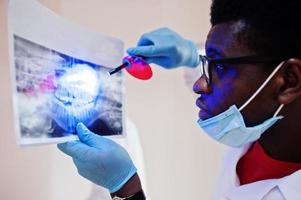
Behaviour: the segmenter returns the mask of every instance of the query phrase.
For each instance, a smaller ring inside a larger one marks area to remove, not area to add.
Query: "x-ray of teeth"
[[[93,69],[89,66],[85,64],[74,64],[71,68],[67,68],[65,74],[59,78],[58,78],[56,91],[54,93],[54,98],[52,98],[52,106],[51,104],[52,114],[53,118],[56,122],[61,127],[67,132],[71,133],[75,131],[75,128],[78,122],[82,122],[88,126],[92,124],[97,118],[97,105],[100,100],[98,97],[100,93],[100,84],[98,79],[98,75],[97,71]]]
[[[43,46],[16,35],[14,35],[14,56],[15,78],[17,93],[18,113],[21,138],[29,138],[33,139],[46,138],[57,138],[71,136],[76,134],[76,126],[80,121],[89,127],[94,132],[101,135],[121,135],[123,130],[122,91],[122,74],[120,73],[110,77],[107,74],[108,68],[69,56]]]

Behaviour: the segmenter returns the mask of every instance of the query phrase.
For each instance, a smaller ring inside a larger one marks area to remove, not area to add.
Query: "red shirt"
[[[301,169],[301,163],[286,162],[273,159],[266,153],[258,141],[254,144],[253,144],[247,152],[239,161],[236,168],[238,176],[240,180],[240,184],[242,185],[262,180],[269,179],[275,179],[284,177],[289,175],[300,169]]]

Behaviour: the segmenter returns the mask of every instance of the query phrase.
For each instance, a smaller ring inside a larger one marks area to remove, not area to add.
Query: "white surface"
[[[12,42],[13,33],[14,34],[34,42],[38,44],[75,58],[113,68],[122,62],[119,60],[122,59],[123,53],[123,42],[119,39],[106,36],[98,32],[94,32],[69,21],[61,17],[35,0],[9,0],[8,8],[9,36]]]
[[[210,199],[214,177],[217,172],[221,146],[210,139],[201,132],[196,124],[197,116],[197,109],[191,90],[187,89],[183,76],[183,69],[178,69],[173,71],[160,69],[153,66],[154,76],[150,81],[145,82],[126,76],[126,112],[139,130],[145,157],[149,196],[154,200]],[[0,123],[1,130],[0,139],[0,200],[84,200],[89,195],[91,187],[90,183],[78,176],[71,160],[66,157],[53,146],[30,148],[22,150],[16,145],[13,133],[12,112],[7,47],[7,33],[4,12],[4,1],[1,0],[0,25]],[[209,9],[211,0],[136,0],[129,1],[119,0],[41,0],[42,3],[69,20],[96,31],[119,38],[125,41],[125,48],[135,45],[141,34],[159,27],[166,26],[173,28],[184,36],[200,43],[204,41],[210,27],[209,20]],[[64,171],[63,178],[59,175]],[[60,196],[65,198],[54,198]],[[59,169],[59,172],[53,169]]]

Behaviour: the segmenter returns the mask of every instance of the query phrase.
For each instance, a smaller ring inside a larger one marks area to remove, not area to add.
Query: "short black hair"
[[[279,0],[212,0],[211,11],[211,22],[212,26],[223,23],[231,22],[242,21],[246,24],[240,34],[246,43],[247,47],[257,53],[278,56],[287,56],[297,58],[301,58],[301,0],[285,0],[287,1]]]

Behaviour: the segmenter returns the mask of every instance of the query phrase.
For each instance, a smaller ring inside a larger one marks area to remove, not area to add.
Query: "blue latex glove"
[[[154,63],[159,65],[167,69],[175,68],[179,66],[183,66],[194,67],[198,65],[199,61],[199,57],[196,45],[191,41],[187,40],[183,38],[175,32],[167,28],[161,28],[154,31],[142,35],[138,42],[137,47],[127,49],[127,53],[132,56],[143,56],[148,63]]]
[[[80,140],[59,144],[58,143],[58,148],[62,151],[68,155],[72,157],[75,164],[80,175],[96,184],[106,188],[112,193],[117,191],[135,174],[137,170],[134,165],[126,150],[118,144],[111,140],[95,134],[87,129],[81,122],[77,126],[77,132]]]

